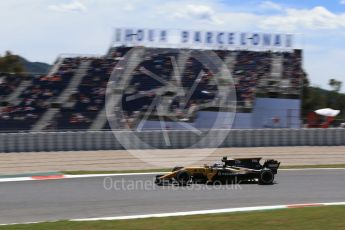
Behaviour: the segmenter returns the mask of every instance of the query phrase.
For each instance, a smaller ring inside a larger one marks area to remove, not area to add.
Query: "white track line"
[[[75,175],[65,175],[65,178],[81,178],[98,177],[115,176],[129,176],[142,175],[146,175],[161,174],[168,173],[166,172],[149,172],[145,173],[122,173],[104,174],[93,174]]]
[[[107,217],[94,218],[76,219],[71,219],[71,221],[88,221],[109,220],[119,220],[140,219],[144,218],[163,217],[172,217],[181,216],[196,215],[207,214],[228,213],[235,212],[254,211],[267,210],[280,209],[287,208],[283,205],[278,205],[274,206],[270,206],[252,207],[237,208],[219,209],[212,210],[190,211],[183,212],[163,213],[154,214],[134,215],[127,216]]]
[[[24,222],[22,223],[12,223],[4,224],[0,224],[0,226],[5,226],[12,225],[25,224],[25,225],[28,224],[34,224],[43,223],[41,222]]]
[[[271,210],[282,209],[295,208],[299,208],[315,206],[328,206],[341,205],[345,205],[345,202],[334,202],[330,203],[313,203],[301,204],[279,205],[267,206],[245,207],[238,208],[216,209],[212,210],[190,211],[183,212],[163,213],[154,214],[134,215],[127,216],[107,217],[92,218],[76,219],[72,219],[69,221],[89,221],[110,220],[121,220],[140,219],[147,218],[162,217],[166,217],[187,216],[192,215],[215,214],[224,213],[245,212],[258,211]]]
[[[279,205],[265,206],[243,207],[236,208],[218,209],[210,210],[190,211],[182,212],[162,213],[154,214],[132,215],[126,216],[108,217],[90,218],[70,219],[67,221],[75,221],[73,222],[82,221],[86,221],[119,220],[129,220],[133,219],[154,218],[167,217],[186,216],[193,215],[216,214],[225,213],[246,212],[259,211],[274,210],[283,209],[300,208],[309,207],[332,206],[345,205],[345,202],[330,202],[328,203],[309,203],[299,204]],[[12,225],[25,224],[29,224],[44,223],[44,221],[40,222],[32,222],[16,223],[0,224],[0,226]]]
[[[48,175],[47,178],[38,179],[34,177],[36,176],[30,177],[16,177],[4,178],[0,178],[0,183],[5,182],[11,182],[26,181],[45,180],[53,180],[68,179],[87,178],[102,177],[121,176],[129,176],[142,175],[146,175],[163,174],[168,172],[149,172],[147,173],[125,173],[105,174],[94,174],[74,175],[62,175],[62,177],[60,178],[50,178],[48,177],[53,175]]]
[[[5,182],[9,182],[24,181],[29,181],[34,180],[33,178],[29,177],[16,177],[14,178],[2,178],[0,179],[0,183]]]
[[[345,168],[293,168],[289,169],[278,169],[278,173],[280,171],[308,171],[323,170],[345,170]]]

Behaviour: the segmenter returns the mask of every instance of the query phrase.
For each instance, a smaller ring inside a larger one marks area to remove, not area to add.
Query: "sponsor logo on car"
[[[234,173],[230,172],[219,172],[218,175],[221,176],[229,176],[234,175]]]

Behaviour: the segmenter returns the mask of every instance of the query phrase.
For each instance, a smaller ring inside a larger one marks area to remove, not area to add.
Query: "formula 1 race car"
[[[201,167],[175,167],[172,172],[164,175],[157,175],[155,182],[158,185],[174,184],[185,185],[192,183],[205,183],[209,184],[222,183],[220,184],[228,183],[257,182],[263,185],[273,184],[275,175],[276,175],[281,162],[271,159],[265,161],[263,165],[259,163],[262,158],[241,158],[229,159],[223,156],[222,163],[217,163],[211,166],[205,165]]]

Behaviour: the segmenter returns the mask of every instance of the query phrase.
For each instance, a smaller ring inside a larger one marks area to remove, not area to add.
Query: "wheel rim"
[[[273,174],[271,172],[267,171],[265,172],[263,172],[261,176],[261,180],[265,183],[272,183],[273,181]]]
[[[181,173],[183,174],[179,175],[179,179],[178,177],[180,183],[186,183],[190,180],[190,176],[186,173]]]

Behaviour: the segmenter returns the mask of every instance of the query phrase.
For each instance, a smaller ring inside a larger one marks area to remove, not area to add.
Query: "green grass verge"
[[[107,174],[126,173],[141,173],[160,172],[167,172],[171,171],[171,169],[163,168],[159,169],[152,169],[134,170],[103,170],[91,171],[87,170],[73,171],[61,171],[61,173],[66,174],[73,175],[77,175],[94,174]]]
[[[62,171],[63,174],[76,175],[95,174],[107,174],[126,173],[139,173],[158,172],[170,172],[172,168],[161,168],[159,169],[154,169],[134,170],[110,170],[90,171],[86,170],[78,171]],[[282,166],[279,168],[284,169],[294,169],[313,168],[345,168],[345,164],[331,164],[327,165],[304,165],[286,166]]]
[[[284,166],[279,167],[282,169],[295,169],[312,168],[345,168],[345,164],[326,164],[322,165],[300,165]]]
[[[69,230],[67,229],[80,230],[117,229],[126,230],[149,230],[153,229],[174,230],[195,230],[224,229],[241,230],[245,229],[268,230],[304,230],[308,229],[319,230],[329,229],[336,230],[345,229],[345,220],[344,216],[345,210],[345,206],[329,206],[327,207],[314,207],[295,209],[290,209],[254,212],[225,214],[200,215],[180,217],[154,218],[130,220],[106,221],[80,222],[61,221],[35,224],[3,226],[0,229],[13,230],[41,230],[45,229],[54,230]]]

